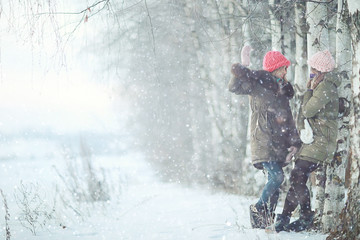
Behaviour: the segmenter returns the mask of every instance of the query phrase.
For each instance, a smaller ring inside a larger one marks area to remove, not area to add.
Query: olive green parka
[[[297,159],[305,160],[319,164],[329,163],[333,158],[336,148],[337,133],[338,131],[337,121],[339,112],[339,100],[337,88],[340,84],[340,81],[336,73],[326,73],[323,79],[314,90],[309,90],[304,94],[299,116],[297,122],[297,126],[299,130],[304,128],[304,120],[306,117],[313,132],[313,142],[309,144],[303,144],[300,150],[297,154]]]
[[[300,148],[301,142],[297,132],[289,104],[289,100],[294,96],[294,91],[290,83],[282,85],[277,83],[276,78],[267,71],[252,71],[241,65],[235,65],[235,70],[231,72],[235,75],[229,82],[229,90],[237,94],[245,94],[249,96],[251,111],[250,133],[251,135],[251,150],[252,162],[255,167],[261,169],[263,168],[262,163],[272,161],[281,162],[285,167],[285,160],[288,153],[288,149],[291,145]],[[275,120],[279,116],[286,120],[280,124]]]

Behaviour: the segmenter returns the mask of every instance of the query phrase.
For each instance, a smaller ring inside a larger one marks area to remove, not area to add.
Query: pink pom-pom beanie
[[[332,71],[335,67],[335,61],[332,56],[330,52],[327,50],[323,51],[321,51],[314,54],[308,61],[309,66],[321,72],[328,72]]]
[[[284,66],[290,66],[291,63],[290,62],[285,56],[278,51],[270,51],[268,52],[267,52],[263,59],[263,70],[270,72],[272,72],[277,69]]]

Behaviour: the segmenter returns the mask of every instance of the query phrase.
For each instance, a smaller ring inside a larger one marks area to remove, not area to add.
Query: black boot
[[[312,226],[314,218],[315,213],[312,210],[311,212],[302,214],[300,214],[300,218],[297,220],[288,225],[288,227],[289,231],[293,231],[298,232],[310,229]]]
[[[258,209],[254,206],[256,205],[250,205],[250,220],[252,228],[258,228],[265,229],[266,225],[267,227],[266,221],[267,223],[265,216],[265,212],[267,212],[263,209]]]
[[[289,224],[290,220],[290,216],[287,216],[282,214],[278,214],[276,220],[275,224],[275,228],[276,232],[284,231],[288,231],[288,228],[287,228]]]

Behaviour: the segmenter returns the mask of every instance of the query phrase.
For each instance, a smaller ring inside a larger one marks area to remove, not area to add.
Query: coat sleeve
[[[314,117],[317,113],[319,113],[321,109],[325,107],[325,105],[331,101],[332,97],[331,95],[330,97],[330,92],[327,88],[325,83],[323,81],[323,84],[319,84],[317,88],[315,90],[311,91],[307,91],[304,95],[304,97],[302,107],[302,112],[304,117],[306,118],[310,118]]]
[[[244,66],[238,63],[236,63],[232,65],[231,70],[232,75],[233,75],[228,84],[228,88],[230,92],[232,92],[236,94],[240,94],[249,95],[253,92],[253,87],[254,83],[255,82],[251,81],[251,77],[252,73],[251,70]]]
[[[296,121],[296,126],[298,130],[299,132],[300,130],[305,128],[304,123],[305,118],[303,114],[298,114]],[[302,113],[302,106],[300,106],[299,112]]]
[[[280,88],[280,92],[281,94],[286,96],[288,100],[293,98],[295,93],[293,87],[290,82],[287,82],[287,83],[281,86]]]
[[[256,95],[260,95],[264,94],[264,92],[268,91],[272,91],[277,94],[279,87],[274,78],[269,72],[262,70],[252,70],[238,63],[234,63],[231,68],[231,72],[234,76],[231,79],[228,85],[229,91],[237,94]]]
[[[253,85],[251,82],[247,81],[241,81],[243,80],[239,78],[235,76],[231,78],[229,83],[228,86],[229,91],[234,93],[238,95],[241,94],[247,95],[251,95],[253,91]]]

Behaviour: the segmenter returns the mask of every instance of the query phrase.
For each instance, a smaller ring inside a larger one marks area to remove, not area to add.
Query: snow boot
[[[276,220],[275,224],[275,228],[276,232],[284,231],[288,231],[288,227],[290,220],[290,216],[287,216],[282,214],[278,214]]]
[[[252,228],[258,228],[265,229],[267,225],[266,226],[265,210],[263,209],[258,209],[254,206],[256,205],[250,205],[250,220]]]
[[[298,232],[310,229],[312,227],[314,218],[315,212],[311,211],[311,212],[304,214],[300,214],[300,218],[297,220],[288,225],[287,227],[289,231],[293,231]]]

